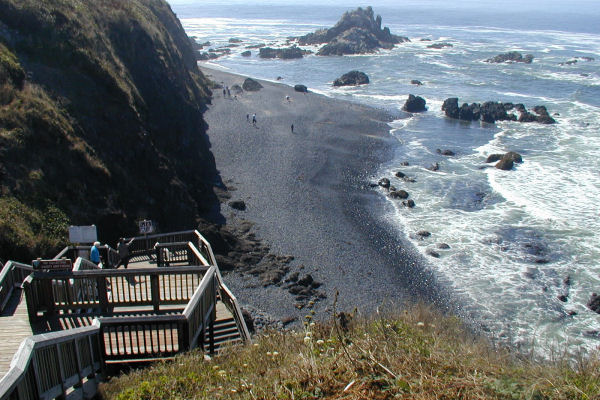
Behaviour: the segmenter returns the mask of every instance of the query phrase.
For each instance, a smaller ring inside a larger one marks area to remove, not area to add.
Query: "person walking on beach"
[[[129,252],[127,244],[124,238],[120,238],[117,246],[117,250],[119,255],[121,264],[123,265],[126,270],[128,268],[129,256]]]
[[[249,114],[246,114],[247,123],[248,122],[250,122],[249,118]]]
[[[295,125],[291,124],[291,133],[294,133],[294,126]]]
[[[96,241],[91,248],[90,253],[90,261],[95,264],[99,265],[101,261],[99,250],[100,242]]]
[[[252,124],[255,125],[256,125],[257,121],[256,118],[256,114],[254,113],[252,117]]]

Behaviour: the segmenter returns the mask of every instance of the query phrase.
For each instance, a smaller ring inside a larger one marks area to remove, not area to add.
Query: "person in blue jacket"
[[[99,250],[100,242],[96,241],[91,248],[90,255],[90,259],[94,264],[99,265],[101,261],[100,256]]]

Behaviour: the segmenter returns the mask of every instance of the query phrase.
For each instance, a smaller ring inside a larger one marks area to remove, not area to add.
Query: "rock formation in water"
[[[399,36],[391,34],[389,27],[381,28],[382,21],[381,16],[374,17],[373,9],[370,6],[365,9],[359,7],[358,9],[346,12],[339,21],[333,28],[320,30],[298,38],[298,43],[302,45],[325,44],[318,52],[317,55],[331,55],[362,54],[373,53],[381,49],[392,49],[396,44],[408,41],[410,40],[406,37]]]
[[[369,78],[364,72],[356,71],[351,71],[345,74],[338,78],[333,82],[333,86],[352,86],[365,84],[369,84]]]
[[[469,104],[464,102],[459,108],[458,98],[448,98],[443,102],[442,109],[449,118],[470,121],[476,121],[480,120],[489,123],[493,123],[506,120],[524,122],[536,122],[544,124],[553,124],[557,122],[549,115],[545,106],[537,106],[533,108],[534,114],[530,113],[523,104],[519,104],[495,102],[488,101],[482,104],[476,103]],[[515,110],[519,116],[509,111]]]
[[[485,62],[492,63],[517,62],[529,64],[533,62],[534,56],[530,54],[524,56],[519,52],[515,51],[511,51],[506,53],[500,54],[492,58],[485,60]]]

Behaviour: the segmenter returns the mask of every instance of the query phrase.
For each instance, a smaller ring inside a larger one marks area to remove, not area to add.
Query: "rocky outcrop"
[[[331,55],[362,54],[373,53],[381,49],[392,49],[394,45],[410,40],[407,38],[391,34],[389,27],[381,28],[382,19],[378,15],[375,19],[372,7],[367,7],[366,9],[360,8],[345,13],[340,20],[333,28],[320,30],[298,38],[298,44],[303,45],[326,44],[318,51],[317,55]]]
[[[304,85],[300,84],[298,84],[294,86],[294,90],[298,92],[305,93],[309,92],[308,91],[308,88]]]
[[[426,111],[426,100],[419,96],[415,96],[411,94],[409,94],[408,98],[405,103],[403,107],[403,110],[409,112],[422,112]]]
[[[243,83],[242,88],[245,91],[258,91],[264,87],[257,81],[251,78],[246,78]]]
[[[442,49],[446,47],[453,47],[453,44],[444,42],[439,42],[441,43],[434,43],[427,46],[427,48],[438,49]]]
[[[509,153],[504,154],[495,166],[497,168],[503,170],[510,170],[514,167],[514,163],[522,163],[522,157],[519,153],[513,152],[507,152]]]
[[[52,256],[57,253],[52,243],[65,243],[68,225],[96,223],[101,240],[115,243],[119,236],[137,234],[137,219],[152,218],[164,231],[189,229],[192,222],[219,209],[213,186],[219,179],[202,115],[210,98],[209,82],[197,68],[195,50],[167,2],[163,0],[130,0],[122,2],[74,2],[0,1],[0,70],[14,71],[7,77],[0,72],[2,106],[0,132],[19,132],[19,136],[0,134],[0,170],[2,189],[0,212],[0,255],[22,261],[37,256]],[[8,225],[9,218],[1,210],[19,210],[9,217],[18,220]],[[38,235],[49,238],[52,242],[39,240]]]
[[[420,86],[424,84],[421,81],[417,80],[411,80],[411,82],[410,83],[414,85]]]
[[[293,59],[302,58],[307,52],[296,46],[293,46],[288,48],[277,48],[264,47],[259,49],[259,58],[266,58]]]
[[[252,51],[248,50],[243,52],[242,51],[241,56],[245,57],[249,57],[251,56],[251,52]]]
[[[587,304],[588,308],[593,311],[600,314],[600,297],[596,293],[592,293],[591,297]]]
[[[337,79],[333,82],[333,86],[349,86],[367,84],[369,83],[369,77],[363,72],[358,71],[354,70],[347,73],[343,75]]]
[[[532,109],[537,115],[528,112],[524,105],[520,104],[493,102],[489,101],[482,104],[476,103],[469,104],[464,102],[459,108],[458,98],[448,98],[443,102],[442,109],[447,117],[467,121],[476,121],[480,120],[489,123],[493,123],[506,120],[524,122],[536,122],[546,124],[552,124],[557,122],[549,115],[545,106],[537,106]],[[515,113],[508,113],[513,110],[519,114],[519,118]]]
[[[515,51],[511,51],[506,53],[500,54],[492,58],[485,60],[485,62],[492,63],[517,62],[529,64],[533,62],[534,56],[530,54],[524,56],[519,52]]]

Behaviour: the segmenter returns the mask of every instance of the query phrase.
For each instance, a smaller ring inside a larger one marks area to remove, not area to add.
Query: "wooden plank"
[[[18,302],[13,314],[0,316],[0,377],[4,376],[8,371],[13,357],[17,351],[22,341],[27,337],[32,335],[32,331],[29,321],[26,304],[22,291],[20,290],[13,293],[14,299],[10,301]]]

